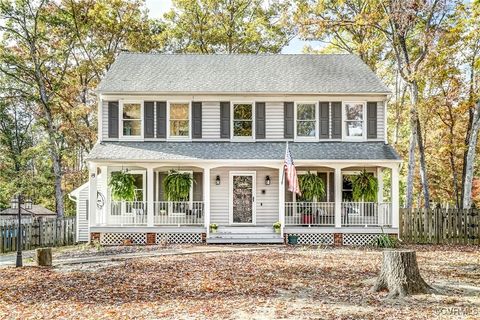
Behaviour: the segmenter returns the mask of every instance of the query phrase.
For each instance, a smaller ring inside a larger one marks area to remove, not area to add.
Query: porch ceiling
[[[97,143],[91,151],[87,159],[92,160],[132,160],[136,161],[169,160],[283,160],[285,152],[285,142],[164,142],[105,142]],[[380,141],[378,142],[290,142],[289,147],[295,160],[390,160],[395,161],[401,159],[391,146]]]

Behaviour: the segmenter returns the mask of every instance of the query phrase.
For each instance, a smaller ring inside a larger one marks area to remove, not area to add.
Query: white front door
[[[230,224],[255,224],[255,184],[256,172],[230,172]]]

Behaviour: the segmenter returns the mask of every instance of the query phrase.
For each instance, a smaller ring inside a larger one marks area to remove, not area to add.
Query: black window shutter
[[[266,124],[265,103],[263,102],[257,102],[255,106],[255,125],[256,139],[265,139],[266,137],[266,130],[265,126]]]
[[[119,105],[118,101],[112,101],[108,102],[108,137],[111,138],[118,138],[119,136]]]
[[[330,131],[329,124],[329,102],[320,102],[319,105],[319,117],[320,121],[319,136],[320,139],[328,139],[329,137],[329,129]]]
[[[197,139],[201,139],[202,137],[202,102],[193,102],[192,105],[192,138]]]
[[[157,138],[166,138],[166,124],[167,126],[166,119],[166,111],[167,113],[166,106],[166,102],[157,102],[156,105],[157,111],[156,115],[157,125]]]
[[[220,102],[220,137],[222,138],[229,139],[230,137],[230,102]]]
[[[294,103],[292,102],[284,102],[284,138],[289,139],[293,139],[294,137]]]
[[[377,138],[377,102],[368,102],[367,105],[367,138],[369,139],[373,139]]]
[[[340,102],[332,102],[331,104],[332,116],[332,124],[331,122],[332,128],[332,139],[341,139],[342,137],[342,103]]]
[[[144,138],[154,138],[154,123],[155,119],[154,114],[154,102],[149,101],[145,101],[144,104]]]

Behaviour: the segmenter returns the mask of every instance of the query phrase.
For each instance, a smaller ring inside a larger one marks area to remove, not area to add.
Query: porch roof
[[[97,143],[91,151],[87,158],[89,160],[105,160],[109,161],[128,160],[132,161],[177,160],[283,160],[285,153],[285,142],[169,142],[147,141],[145,142],[105,142]],[[294,160],[400,160],[399,156],[391,146],[381,141],[377,142],[288,142]]]

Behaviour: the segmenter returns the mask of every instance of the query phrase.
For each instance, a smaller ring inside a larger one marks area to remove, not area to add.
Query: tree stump
[[[372,290],[376,292],[386,289],[389,291],[389,298],[395,298],[404,297],[408,295],[427,293],[432,291],[432,289],[423,279],[420,274],[417,263],[415,251],[409,250],[391,250],[383,252],[383,260],[380,273]]]
[[[52,266],[52,252],[51,248],[39,248],[37,249],[36,250],[36,262],[37,266],[48,266],[48,267]]]

